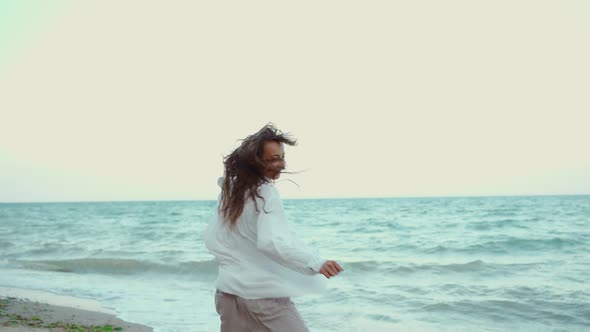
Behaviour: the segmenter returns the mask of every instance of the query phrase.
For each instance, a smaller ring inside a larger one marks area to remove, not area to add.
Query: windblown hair
[[[243,211],[245,202],[249,198],[256,202],[256,197],[262,198],[258,192],[258,187],[262,184],[269,181],[264,174],[267,164],[263,156],[265,143],[273,141],[286,144],[292,146],[296,145],[297,141],[279,130],[271,122],[258,131],[258,132],[243,139],[241,145],[230,154],[224,158],[224,180],[222,186],[222,194],[221,203],[219,209],[225,220],[229,221],[232,228]]]

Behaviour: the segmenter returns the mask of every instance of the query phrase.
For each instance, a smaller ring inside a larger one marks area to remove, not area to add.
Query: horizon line
[[[365,199],[400,199],[451,198],[482,198],[505,197],[548,197],[571,196],[590,196],[590,193],[586,193],[582,194],[508,194],[486,195],[459,195],[437,196],[378,196],[356,197],[327,197],[293,198],[283,198],[284,201],[291,200],[342,200]],[[218,199],[147,199],[145,200],[95,200],[73,201],[66,200],[62,201],[8,201],[0,202],[0,204],[49,204],[72,203],[128,203],[151,202],[182,202],[197,201],[202,202],[215,201]]]

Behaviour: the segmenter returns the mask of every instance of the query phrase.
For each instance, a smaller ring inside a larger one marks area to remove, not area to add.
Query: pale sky
[[[300,140],[296,147],[285,147],[289,170],[304,173],[282,176],[298,183],[278,182],[283,198],[459,196],[488,195],[590,194],[590,6],[588,1],[469,1],[66,1],[15,1],[0,4],[0,202],[54,201],[215,199],[219,191],[215,181],[223,173],[222,156],[230,153],[241,140],[271,121]]]

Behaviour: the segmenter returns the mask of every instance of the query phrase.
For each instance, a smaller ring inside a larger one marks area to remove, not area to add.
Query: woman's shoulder
[[[258,186],[259,193],[263,196],[279,196],[279,193],[277,189],[274,184],[275,183],[269,182],[264,182]]]

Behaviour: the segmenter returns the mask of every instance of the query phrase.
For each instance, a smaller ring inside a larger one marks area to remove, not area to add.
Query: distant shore
[[[88,306],[84,306],[85,300],[78,301],[73,298],[32,291],[8,288],[0,288],[0,331],[11,332],[36,332],[77,331],[108,332],[113,331],[146,332],[153,331],[151,327],[124,321],[116,317],[114,313],[99,308],[95,311],[89,310]],[[68,303],[67,299],[73,299]],[[48,294],[48,296],[41,295]]]

